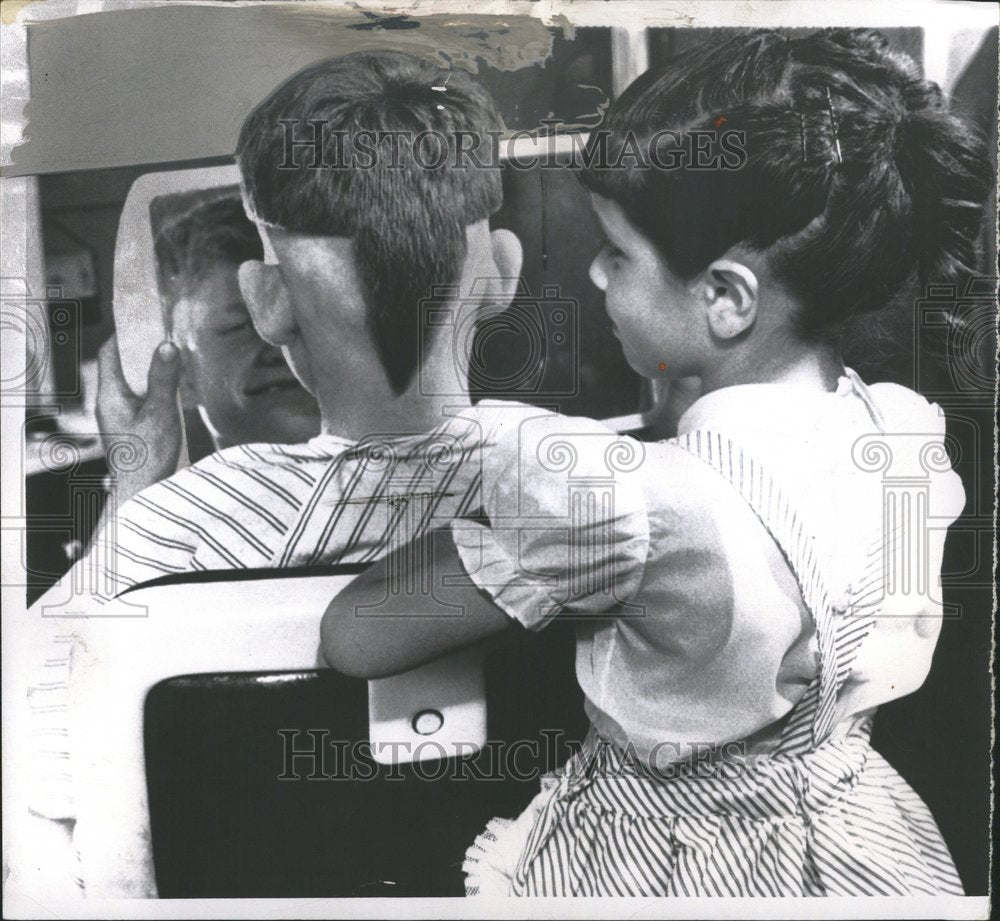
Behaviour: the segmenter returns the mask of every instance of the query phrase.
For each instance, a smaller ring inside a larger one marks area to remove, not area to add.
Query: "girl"
[[[765,30],[698,47],[663,70],[646,72],[611,106],[603,138],[608,151],[582,173],[608,241],[590,269],[630,364],[649,379],[700,377],[703,395],[683,414],[675,440],[632,448],[642,462],[613,470],[614,501],[592,502],[584,522],[562,507],[581,468],[589,479],[609,454],[580,448],[571,474],[558,473],[523,425],[496,445],[482,484],[488,528],[461,521],[433,537],[436,573],[468,572],[463,584],[435,584],[435,598],[465,605],[465,617],[405,618],[415,600],[386,593],[383,571],[370,571],[336,599],[324,619],[324,653],[333,667],[370,677],[404,669],[517,624],[537,630],[556,616],[577,615],[577,671],[593,728],[581,752],[542,782],[542,790],[520,819],[494,820],[466,855],[468,893],[531,895],[763,895],[962,894],[961,883],[929,809],[869,743],[874,708],[922,685],[940,629],[941,605],[933,600],[941,567],[944,531],[896,510],[911,502],[941,525],[953,522],[965,504],[962,488],[943,451],[944,424],[939,409],[902,386],[863,383],[840,359],[837,335],[852,318],[887,306],[909,281],[953,281],[969,271],[991,176],[983,146],[944,107],[939,91],[875,31],[825,30],[798,40]],[[658,168],[633,156],[625,169],[606,168],[627,145],[633,150],[723,126],[741,133],[747,159],[736,169]],[[565,441],[596,434],[590,422],[542,418]],[[409,549],[389,566],[418,567],[425,554]],[[392,623],[370,615],[379,601]]]

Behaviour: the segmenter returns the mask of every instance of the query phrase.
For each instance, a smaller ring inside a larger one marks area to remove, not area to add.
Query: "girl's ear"
[[[290,294],[284,283],[277,265],[269,265],[257,260],[251,260],[241,264],[238,271],[239,287],[256,331],[266,342],[279,347],[288,344],[297,337],[298,328]]]
[[[731,340],[739,336],[752,327],[756,320],[759,301],[759,284],[756,274],[743,263],[728,259],[720,259],[713,262],[705,271],[702,282],[704,286],[703,295],[707,310],[707,315],[710,331],[716,339]]]

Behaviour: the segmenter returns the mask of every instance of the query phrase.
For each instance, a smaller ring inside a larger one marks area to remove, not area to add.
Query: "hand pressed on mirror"
[[[147,395],[140,399],[131,390],[123,375],[116,336],[112,335],[99,352],[99,382],[97,400],[98,424],[107,448],[116,435],[128,435],[139,440],[146,453],[145,463],[133,469],[113,469],[112,487],[116,503],[121,504],[147,487],[169,476],[176,470],[182,442],[181,418],[177,401],[177,392],[180,375],[180,360],[177,347],[169,342],[161,343],[154,355],[149,369]]]

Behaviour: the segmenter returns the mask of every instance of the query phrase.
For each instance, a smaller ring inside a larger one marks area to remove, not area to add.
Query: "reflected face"
[[[672,273],[654,245],[634,227],[617,203],[592,193],[592,205],[606,238],[605,244],[590,266],[590,278],[605,294],[605,308],[616,336],[631,367],[642,376],[653,379],[675,378],[698,374],[698,335],[704,326],[704,317],[699,314],[692,287]]]
[[[254,328],[239,289],[236,264],[222,263],[215,270],[205,275],[189,294],[175,305],[175,315],[184,326],[185,377],[220,448],[247,443],[301,443],[317,435],[320,428],[320,416],[316,401],[297,381],[279,349],[263,341]]]

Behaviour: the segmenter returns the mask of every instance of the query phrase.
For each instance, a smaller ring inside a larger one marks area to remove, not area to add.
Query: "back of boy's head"
[[[746,163],[734,169],[602,169],[599,162],[584,171],[581,179],[592,190],[617,202],[636,226],[657,246],[668,267],[684,278],[693,277],[737,243],[767,252],[772,272],[800,302],[799,331],[808,337],[827,336],[854,315],[885,306],[915,274],[921,283],[959,281],[973,271],[978,234],[993,177],[983,142],[962,121],[948,113],[938,87],[924,80],[911,57],[891,50],[885,37],[873,30],[825,29],[798,40],[764,30],[698,46],[636,80],[610,108],[605,126],[609,162],[630,133],[641,143],[666,130],[681,134],[693,130],[745,132]]]
[[[305,235],[350,237],[365,297],[372,337],[396,393],[407,388],[430,331],[420,328],[419,301],[431,296],[433,286],[457,284],[466,255],[466,226],[491,216],[502,202],[499,168],[489,149],[504,126],[489,95],[462,73],[401,52],[357,52],[310,66],[281,85],[246,118],[239,137],[236,154],[248,203],[259,220]],[[323,138],[322,158],[301,143],[290,152],[289,137],[297,141]],[[472,148],[485,168],[457,154],[462,144]]]
[[[224,266],[235,271],[242,262],[263,258],[263,248],[257,229],[246,216],[240,198],[234,194],[217,195],[210,193],[193,197],[192,203],[186,210],[167,219],[156,233],[155,244],[159,288],[167,307],[172,333],[183,341],[190,338],[189,317],[179,316],[176,309],[179,301],[190,296],[198,286],[213,272]]]

